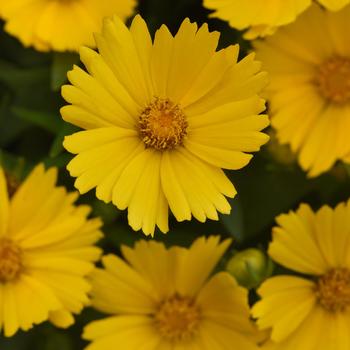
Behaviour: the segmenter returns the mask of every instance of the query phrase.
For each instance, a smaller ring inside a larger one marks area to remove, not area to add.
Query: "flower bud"
[[[260,249],[251,248],[240,252],[238,252],[229,260],[227,264],[226,269],[231,275],[235,277],[237,281],[240,285],[250,289],[258,287],[267,277],[271,276],[273,269],[273,263]]]

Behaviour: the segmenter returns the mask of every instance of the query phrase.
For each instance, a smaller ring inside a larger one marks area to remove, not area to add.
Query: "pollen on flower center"
[[[316,84],[322,96],[331,102],[339,104],[350,102],[350,58],[338,57],[334,57],[324,62],[324,63],[319,66],[315,81]]]
[[[160,306],[154,317],[158,329],[161,335],[166,339],[172,342],[175,342],[189,339],[196,333],[200,319],[200,311],[191,298],[176,295],[164,301]]]
[[[22,252],[20,248],[11,240],[7,238],[1,238],[0,241],[0,283],[10,282],[18,277],[22,269]]]
[[[327,273],[319,278],[317,284],[317,295],[320,305],[324,307],[327,311],[334,312],[344,311],[350,304],[350,270],[343,268],[331,269],[328,273]]]
[[[156,97],[140,114],[139,123],[139,128],[140,136],[147,147],[151,147],[160,150],[173,149],[178,146],[183,144],[185,136],[187,135],[187,130],[188,124],[184,113],[179,105],[166,98],[160,98]]]

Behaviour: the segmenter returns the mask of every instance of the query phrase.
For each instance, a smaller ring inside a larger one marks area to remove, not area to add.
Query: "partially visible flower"
[[[212,10],[216,11],[209,15],[227,21],[231,27],[241,30],[249,29],[245,34],[246,39],[254,39],[259,36],[263,37],[269,35],[273,34],[278,27],[294,22],[298,16],[312,4],[312,0],[271,0],[267,1],[257,0],[204,0],[204,6]],[[318,0],[318,2],[330,10],[335,11],[339,10],[350,2],[350,0]]]
[[[126,262],[115,255],[105,256],[102,260],[104,268],[95,270],[91,278],[93,287],[92,294],[92,302],[96,309],[111,315],[107,318],[93,322],[86,327],[83,337],[92,341],[87,350],[125,349],[130,350],[146,349],[151,350],[237,349],[242,350],[257,350],[255,343],[257,334],[249,318],[249,309],[246,290],[238,286],[234,278],[224,271],[209,276],[231,242],[229,240],[219,243],[219,237],[199,238],[188,249],[177,247],[166,249],[162,243],[139,241],[134,248],[121,247]]]
[[[293,152],[297,154],[300,165],[311,176],[316,176],[331,169],[337,160],[346,160],[350,154],[350,51],[348,43],[348,33],[350,29],[350,5],[338,12],[330,12],[324,11],[315,4],[294,23],[281,29],[274,35],[263,41],[256,41],[255,46],[258,57],[262,60],[264,67],[271,74],[271,82],[267,88],[266,93],[269,100],[272,126],[276,129],[279,141],[283,144],[289,144]]]
[[[36,167],[24,182],[9,197],[8,184],[3,171],[0,167],[0,331],[4,330],[4,335],[8,337],[13,335],[20,329],[27,331],[35,325],[48,320],[60,327],[67,327],[74,323],[73,314],[78,314],[89,301],[87,296],[90,286],[85,277],[94,267],[93,262],[99,258],[101,250],[93,245],[102,235],[99,230],[101,223],[99,219],[87,219],[90,209],[86,206],[75,206],[74,203],[79,195],[75,193],[68,193],[64,188],[55,186],[57,175],[57,170],[53,168],[47,171],[41,165]]]
[[[31,46],[40,51],[76,51],[83,45],[94,47],[93,33],[99,31],[104,17],[115,14],[119,16],[124,20],[131,15],[136,4],[136,0],[32,0],[28,1],[18,0],[0,1],[0,15],[5,21],[5,30],[19,39],[25,47]]]
[[[325,206],[315,213],[311,209],[308,205],[303,204],[297,211],[282,215],[277,218],[278,226],[273,229],[273,240],[269,248],[269,254],[276,262],[306,277],[287,275],[273,277],[264,282],[258,291],[262,298],[253,308],[253,316],[257,318],[258,326],[262,329],[271,329],[271,342],[266,349],[276,349],[290,350],[301,349],[314,350],[325,349],[348,350],[350,346],[350,244],[350,202],[338,204],[335,209]]]
[[[251,152],[258,151],[262,145],[268,141],[268,136],[261,132],[269,123],[267,115],[258,115],[265,110],[265,101],[258,96],[267,81],[266,74],[260,71],[260,65],[251,54],[237,63],[239,46],[231,46],[216,53],[220,33],[209,33],[207,24],[199,28],[187,19],[183,22],[176,36],[172,36],[165,25],[157,31],[153,43],[144,20],[137,15],[129,29],[117,18],[106,20],[101,35],[96,36],[99,53],[87,48],[81,49],[81,59],[89,72],[76,67],[68,75],[71,85],[63,86],[62,94],[70,105],[63,107],[61,114],[66,121],[86,129],[66,138],[63,144],[67,150],[77,155],[68,165],[69,174],[77,178],[75,185],[82,194],[96,187],[96,197],[106,202],[112,202],[121,210],[128,208],[129,225],[136,231],[142,229],[144,233],[153,235],[156,224],[162,232],[168,232],[168,213],[169,207],[178,221],[191,220],[192,215],[202,223],[208,218],[218,221],[218,212],[228,214],[231,208],[225,196],[234,197],[236,190],[221,168],[236,170],[246,166],[252,158]]]
[[[318,3],[322,5],[327,9],[333,11],[337,11],[341,10],[344,6],[350,3],[350,0],[317,0]]]
[[[245,33],[246,39],[253,39],[259,36],[271,35],[277,27],[293,22],[297,17],[300,14],[311,4],[312,0],[274,0],[270,1],[252,0],[227,0],[223,1],[217,0],[204,0],[204,6],[215,11],[209,16],[219,18],[228,22],[231,27],[241,30],[248,29],[250,30]]]

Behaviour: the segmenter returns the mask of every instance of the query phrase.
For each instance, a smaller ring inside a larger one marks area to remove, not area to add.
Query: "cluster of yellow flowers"
[[[263,130],[270,124],[265,109],[265,97],[269,102],[269,114],[279,142],[290,145],[302,168],[312,177],[330,170],[337,161],[350,162],[350,9],[349,0],[268,0],[204,0],[204,6],[217,10],[212,15],[226,20],[235,28],[248,30],[246,38],[267,37],[253,42],[257,56],[270,80],[253,53],[238,61],[239,47],[233,46],[217,51],[219,34],[185,19],[174,37],[164,25],[151,37],[145,21],[137,14],[128,28],[123,21],[134,12],[134,0],[0,0],[0,14],[6,21],[6,30],[20,39],[24,45],[45,51],[79,50],[85,69],[76,66],[68,73],[69,85],[63,86],[62,95],[68,104],[60,110],[64,120],[84,130],[65,138],[64,146],[74,157],[67,167],[81,195],[95,188],[97,198],[127,211],[131,228],[153,237],[156,227],[165,234],[168,230],[169,209],[178,221],[218,219],[218,213],[229,214],[231,209],[227,198],[236,196],[236,189],[223,171],[242,169],[270,138]],[[296,273],[268,278],[257,291],[261,298],[250,310],[247,291],[227,272],[212,273],[231,243],[216,236],[197,239],[189,248],[171,247],[152,241],[141,240],[132,248],[121,246],[122,256],[108,255],[102,257],[102,267],[95,268],[103,252],[94,245],[102,237],[101,220],[89,218],[90,207],[74,204],[79,195],[56,186],[57,170],[38,165],[21,185],[11,182],[10,175],[0,168],[0,328],[8,337],[48,320],[59,327],[69,327],[84,307],[90,305],[111,316],[85,326],[83,338],[90,341],[89,350],[123,349],[166,350],[254,350],[261,349],[350,350],[350,202],[339,204],[335,209],[325,206],[315,213],[307,204],[278,217],[268,254],[275,262]],[[101,33],[97,35],[104,16],[114,14],[119,15],[104,19]]]

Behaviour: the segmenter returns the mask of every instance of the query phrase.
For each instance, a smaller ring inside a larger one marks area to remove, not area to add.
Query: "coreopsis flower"
[[[269,253],[272,258],[281,265],[298,273],[300,275],[285,275],[273,277],[265,281],[258,292],[262,298],[253,308],[253,314],[258,320],[258,325],[263,329],[271,329],[271,343],[266,348],[271,349],[281,349],[285,350],[304,349],[312,350],[325,349],[348,350],[350,345],[349,331],[350,325],[350,217],[350,202],[338,204],[334,210],[327,206],[314,213],[308,205],[301,205],[297,211],[282,215],[277,218],[278,227],[273,229],[273,240],[269,248]]]
[[[259,36],[265,36],[273,34],[278,27],[291,23],[304,11],[312,4],[312,0],[274,0],[270,1],[252,0],[204,0],[204,6],[211,10],[216,10],[209,16],[218,18],[227,21],[231,27],[241,30],[249,29],[245,34],[246,39],[253,39]],[[349,4],[350,0],[319,0],[317,1],[329,10],[336,11]]]
[[[18,38],[25,47],[31,46],[40,51],[76,51],[83,45],[94,46],[93,32],[98,31],[102,23],[103,17],[115,14],[119,16],[124,20],[131,15],[136,4],[135,0],[34,0],[28,1],[18,0],[0,1],[0,15],[5,21],[5,30],[12,35]]]
[[[294,23],[281,29],[274,35],[263,41],[256,41],[255,46],[259,57],[271,75],[271,82],[266,91],[270,103],[271,123],[276,130],[279,141],[284,144],[289,144],[293,152],[297,154],[300,165],[311,176],[316,176],[331,169],[337,160],[345,160],[350,154],[350,116],[348,112],[350,107],[350,53],[347,34],[350,29],[350,5],[338,12],[324,12],[319,6],[314,5]]]
[[[62,115],[65,120],[86,130],[67,137],[64,143],[65,149],[77,155],[68,165],[69,174],[77,178],[75,186],[82,194],[96,187],[96,196],[107,203],[111,201],[120,209],[128,209],[129,223],[134,230],[142,230],[147,234],[153,234],[156,225],[164,232],[168,232],[168,210],[169,206],[178,221],[189,220],[193,216],[203,223],[207,218],[218,220],[218,212],[228,214],[231,208],[225,196],[234,197],[237,191],[220,168],[239,169],[247,165],[252,157],[249,152],[258,151],[269,137],[261,132],[268,124],[268,117],[258,114],[265,109],[264,102],[258,94],[266,82],[266,74],[260,71],[260,65],[251,54],[237,63],[238,46],[232,46],[216,52],[219,36],[217,32],[210,33],[206,24],[199,28],[188,20],[184,21],[174,38],[164,25],[157,32],[153,43],[143,18],[136,16],[129,30],[118,18],[105,20],[102,35],[95,35],[99,53],[87,48],[81,49],[81,58],[88,72],[76,66],[68,75],[71,84],[63,87],[63,96],[71,105],[63,107]]]
[[[226,272],[219,272],[210,277],[212,271],[229,245],[230,241],[219,242],[219,237],[197,239],[190,248],[173,247],[167,250],[162,243],[139,241],[134,248],[122,247],[122,253],[126,261],[114,255],[105,256],[102,260],[104,268],[96,269],[91,276],[92,286],[92,303],[94,307],[110,316],[87,325],[84,331],[83,338],[93,341],[86,350],[101,350],[118,348],[132,350],[144,348],[150,350],[168,350],[223,349],[258,350],[255,344],[256,332],[249,318],[249,309],[247,299],[247,290],[237,285],[236,280]]]
[[[0,328],[8,338],[20,329],[27,331],[35,325],[48,320],[60,327],[67,327],[74,323],[73,314],[79,313],[89,301],[87,293],[91,287],[85,277],[94,267],[93,262],[99,258],[100,250],[92,245],[102,236],[99,230],[101,223],[99,219],[87,219],[90,209],[86,206],[74,206],[77,193],[67,193],[64,188],[55,186],[57,170],[53,168],[47,171],[41,165],[36,167],[24,182],[17,188],[13,187],[14,183],[7,183],[3,170],[0,167]]]

